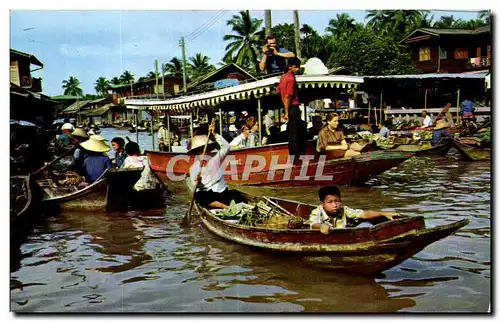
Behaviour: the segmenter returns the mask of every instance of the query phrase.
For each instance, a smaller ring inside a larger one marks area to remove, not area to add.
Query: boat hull
[[[97,180],[92,184],[80,190],[67,194],[55,195],[46,189],[45,194],[42,200],[44,205],[48,207],[56,207],[61,210],[70,211],[85,211],[89,212],[118,211],[126,209],[148,209],[164,207],[163,196],[165,188],[155,190],[138,192],[133,189],[134,184],[141,176],[142,169],[114,169],[107,171]]]
[[[491,149],[485,148],[475,147],[471,145],[463,143],[453,138],[452,142],[454,147],[467,159],[473,161],[486,160],[490,160],[491,158]]]
[[[397,151],[376,151],[363,153],[352,158],[328,159],[324,156],[317,155],[314,151],[314,146],[310,144],[306,154],[314,158],[309,162],[298,166],[286,165],[288,157],[288,143],[241,150],[231,151],[227,157],[228,161],[223,167],[226,183],[233,185],[255,185],[278,186],[284,187],[302,185],[316,185],[333,184],[342,185],[366,181],[399,164],[411,157],[413,153]],[[145,151],[150,160],[150,166],[157,177],[165,184],[170,181],[181,181],[184,176],[188,175],[190,166],[194,161],[194,156],[190,156],[184,153],[175,153],[151,151]],[[261,169],[257,170],[258,164],[252,163],[260,158],[266,161],[265,165],[261,165]],[[250,166],[254,167],[255,171],[248,171]]]
[[[440,144],[430,148],[425,149],[421,149],[415,148],[419,146],[417,145],[400,145],[394,148],[395,151],[412,152],[417,156],[425,156],[438,155],[443,156],[447,154],[452,147],[452,143],[451,140],[450,140],[445,143]]]
[[[464,220],[448,225],[439,226],[429,229],[425,228],[425,222],[423,217],[406,217],[376,224],[372,227],[335,229],[328,235],[322,234],[318,230],[304,229],[275,229],[246,226],[230,223],[220,219],[206,209],[201,208],[201,221],[209,231],[227,240],[259,249],[295,257],[302,263],[325,269],[342,270],[352,273],[367,275],[374,275],[397,265],[420,251],[430,244],[447,236],[462,227],[468,224],[468,220]],[[278,199],[273,200],[294,214],[305,218],[315,206]]]

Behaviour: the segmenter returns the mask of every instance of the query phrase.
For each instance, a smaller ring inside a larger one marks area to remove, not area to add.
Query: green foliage
[[[194,56],[189,58],[189,66],[188,64],[190,77],[192,79],[197,79],[195,78],[201,77],[215,70],[215,66],[214,66],[209,63],[210,57],[206,56],[201,53],[198,53]]]
[[[225,48],[226,52],[223,61],[233,61],[240,66],[252,65],[254,70],[257,68],[258,58],[261,51],[262,41],[264,34],[260,28],[262,24],[262,20],[251,17],[249,10],[244,11],[240,11],[238,15],[233,15],[231,19],[226,24],[231,27],[232,33],[224,36],[222,40],[231,42]]]
[[[126,70],[126,72],[125,70],[121,76],[120,75],[120,80],[122,84],[130,84],[134,82],[135,78],[133,74],[130,71]]]
[[[179,77],[182,78],[183,76],[183,65],[180,59],[176,57],[173,57],[170,61],[170,62],[164,65],[164,70],[163,70],[166,75]]]
[[[343,39],[337,39],[334,46],[334,50],[327,63],[329,68],[342,66],[356,73],[363,75],[386,75],[397,74],[416,73],[417,71],[412,62],[410,54],[405,48],[399,46],[391,36],[380,36],[374,31],[369,29],[365,29],[354,33],[349,38]]]
[[[110,81],[110,84],[116,85],[120,85],[121,84],[121,80],[117,77],[113,77]]]
[[[71,76],[68,80],[63,80],[62,83],[63,83],[62,87],[64,90],[64,95],[77,96],[83,96],[83,92],[81,88],[80,87],[81,84],[79,80],[75,77]]]
[[[96,81],[95,86],[94,88],[99,95],[103,97],[107,96],[109,87],[109,81],[104,77],[99,77]]]
[[[279,24],[271,27],[271,34],[275,36],[277,40],[278,47],[283,47],[293,52],[295,52],[294,29],[294,24]],[[266,44],[263,40],[262,45]],[[261,51],[260,49],[259,55]]]

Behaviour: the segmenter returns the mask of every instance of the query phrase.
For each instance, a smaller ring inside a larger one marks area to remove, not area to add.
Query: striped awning
[[[160,100],[156,99],[126,99],[125,103],[128,109],[143,109],[153,111],[167,111],[171,114],[182,114],[197,108],[207,108],[214,107],[224,102],[229,101],[246,100],[252,98],[257,98],[276,94],[276,89],[279,83],[280,77],[277,76],[253,82],[194,95],[188,95],[176,98]],[[356,88],[359,84],[363,82],[363,78],[355,76],[321,75],[316,76],[297,76],[297,83],[299,88]]]

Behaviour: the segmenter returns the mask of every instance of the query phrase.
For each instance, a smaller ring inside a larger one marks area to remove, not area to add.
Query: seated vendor
[[[200,206],[207,208],[228,208],[232,200],[237,203],[246,201],[240,192],[233,190],[229,190],[223,175],[223,170],[221,166],[230,149],[228,142],[220,135],[216,133],[216,126],[214,124],[209,127],[210,135],[215,139],[216,143],[210,142],[206,148],[206,155],[202,158],[196,157],[194,162],[190,169],[190,179],[193,186],[199,188],[195,195],[195,199]],[[208,140],[208,135],[198,135],[192,138],[188,154],[201,155]],[[214,149],[218,150],[211,157],[210,154]]]
[[[318,152],[323,152],[334,151],[339,152],[334,154],[337,157],[343,157],[345,152],[349,149],[343,133],[339,128],[339,115],[335,113],[328,113],[326,117],[327,121],[327,126],[323,127],[319,134],[317,146],[318,148]]]
[[[367,210],[353,209],[342,205],[340,189],[336,186],[327,186],[319,189],[318,195],[321,203],[319,207],[312,211],[306,223],[310,226],[311,229],[319,229],[322,233],[327,234],[333,229],[340,228],[353,227],[357,226],[359,228],[372,225],[368,222],[363,222],[364,220],[368,221],[368,220],[380,217],[385,217],[391,220],[395,217],[399,217],[400,213],[390,212],[383,212]]]
[[[249,128],[245,125],[241,128],[241,133],[232,140],[230,144],[230,147],[236,149],[244,148],[249,147],[249,140],[250,132]]]
[[[125,146],[125,152],[127,156],[123,163],[122,168],[126,169],[129,168],[142,168],[141,177],[134,185],[134,189],[137,191],[141,191],[145,190],[156,189],[158,182],[151,171],[149,164],[149,158],[146,156],[141,154],[139,145],[135,142],[128,142]]]
[[[106,144],[105,140],[102,136],[98,135],[93,135],[86,141],[81,143],[81,147],[86,150],[85,157],[83,163],[84,175],[86,182],[90,184],[94,182],[108,169],[113,168],[111,161],[104,153],[110,151],[111,147]]]

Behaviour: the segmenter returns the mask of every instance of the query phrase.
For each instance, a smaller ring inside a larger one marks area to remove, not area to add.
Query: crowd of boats
[[[289,162],[288,142],[266,144],[252,147],[239,146],[230,150],[223,166],[225,180],[234,188],[247,185],[272,186],[277,187],[342,185],[363,183],[417,155],[446,155],[453,146],[468,160],[480,160],[489,159],[491,154],[490,121],[486,121],[481,124],[461,122],[453,130],[446,126],[447,135],[435,145],[431,144],[433,133],[439,129],[436,123],[427,128],[402,126],[392,126],[392,135],[382,136],[368,126],[360,127],[357,131],[345,134],[350,148],[357,147],[353,155],[331,153],[317,150],[317,135],[308,141],[306,153],[298,164]],[[217,211],[198,205],[201,222],[212,232],[231,241],[259,248],[272,250],[299,257],[304,262],[325,268],[342,269],[365,274],[375,274],[398,264],[419,251],[429,244],[446,236],[467,224],[467,220],[426,229],[424,218],[402,216],[396,219],[378,218],[372,221],[373,227],[334,229],[329,235],[302,225],[291,225],[299,218],[306,219],[316,206],[288,200],[244,194],[248,206],[254,210],[261,201],[278,214],[275,219],[257,214],[253,221],[245,221],[219,218]],[[160,208],[167,207],[163,197],[169,186],[183,184],[197,156],[184,152],[158,151],[147,150],[143,153],[147,161],[140,167],[131,168],[115,167],[107,169],[93,182],[82,184],[85,179],[80,173],[64,172],[64,158],[74,156],[74,147],[70,144],[63,149],[56,150],[58,155],[39,169],[25,174],[11,176],[11,235],[32,217],[39,214],[42,207],[54,213],[53,209],[89,212]],[[146,171],[153,176],[158,184],[147,189],[137,189],[137,184]],[[98,140],[105,146],[104,138],[94,132],[87,141]],[[77,137],[83,130],[78,128],[69,133],[69,140]],[[194,128],[193,136],[203,134]],[[81,141],[76,140],[77,147],[82,148]],[[103,150],[95,150],[102,154]]]

